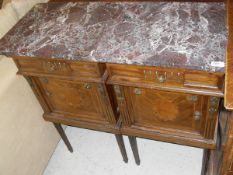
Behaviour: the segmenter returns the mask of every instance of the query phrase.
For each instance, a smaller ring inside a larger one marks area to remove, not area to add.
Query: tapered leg
[[[201,175],[207,175],[208,165],[210,153],[210,150],[206,149],[204,149],[203,154],[202,164],[202,168]]]
[[[140,160],[139,156],[137,143],[136,139],[137,138],[133,136],[129,136],[129,139],[131,147],[135,160],[136,164],[139,165],[140,165]]]
[[[128,161],[128,159],[126,151],[125,146],[123,139],[123,136],[120,134],[115,134],[116,139],[121,153],[123,158],[123,160],[126,164]]]
[[[69,151],[72,152],[73,152],[73,149],[64,131],[61,125],[62,124],[54,123],[53,123],[56,129],[60,135],[62,139],[66,145]]]

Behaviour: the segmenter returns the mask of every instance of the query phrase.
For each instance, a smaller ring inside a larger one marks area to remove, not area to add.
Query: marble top
[[[38,4],[14,26],[12,30],[6,34],[4,38],[0,40],[0,54],[8,56],[25,56],[45,58],[57,58],[69,60],[85,60],[90,61],[144,65],[168,67],[183,68],[207,71],[224,72],[225,55],[227,40],[226,17],[226,8],[224,3],[184,2],[94,2],[62,3],[60,2],[52,3]]]

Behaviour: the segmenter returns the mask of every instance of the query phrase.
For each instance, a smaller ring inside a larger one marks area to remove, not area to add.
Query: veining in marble
[[[211,71],[224,71],[224,67],[219,67],[213,66],[213,62],[225,63],[225,56],[227,39],[226,18],[226,8],[224,3],[183,2],[83,2],[73,3],[57,3],[37,4],[0,42],[0,53],[9,56],[25,56],[47,58],[57,58],[73,60],[82,60],[117,63],[183,68]]]

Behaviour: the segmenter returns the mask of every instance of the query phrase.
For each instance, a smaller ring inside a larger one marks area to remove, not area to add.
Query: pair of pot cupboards
[[[60,124],[112,133],[114,133],[124,161],[128,161],[122,135],[127,135],[129,139],[136,163],[140,165],[140,160],[136,141],[136,137],[140,137],[196,147],[204,149],[202,175],[228,175],[233,174],[232,160],[233,156],[233,122],[230,111],[233,107],[233,50],[233,2],[229,1],[209,2],[202,7],[214,4],[204,15],[212,24],[214,29],[220,24],[220,29],[209,34],[209,40],[213,33],[217,35],[224,30],[221,26],[226,23],[228,31],[227,40],[228,40],[226,60],[222,58],[226,63],[225,69],[213,70],[203,68],[208,63],[198,62],[187,62],[182,55],[169,52],[151,57],[150,53],[140,52],[140,47],[134,46],[135,52],[127,55],[132,61],[111,60],[117,54],[121,55],[128,51],[126,46],[114,52],[108,53],[112,48],[114,44],[108,46],[111,37],[115,37],[115,41],[121,43],[127,40],[133,44],[134,38],[127,38],[136,27],[131,24],[140,19],[142,23],[149,26],[153,25],[149,13],[143,17],[139,7],[150,6],[155,13],[157,5],[166,12],[172,12],[168,9],[180,7],[178,3],[183,3],[182,6],[193,8],[191,16],[199,12],[194,10],[199,4],[195,2],[160,2],[156,1],[150,2],[133,2],[129,3],[101,2],[97,6],[100,6],[89,18],[89,27],[84,30],[90,30],[87,36],[77,36],[83,39],[76,43],[71,43],[76,36],[72,35],[72,24],[82,24],[82,13],[87,13],[82,9],[88,4],[50,2],[46,4],[36,5],[0,42],[0,53],[13,57],[20,73],[27,79],[44,110],[44,119],[53,123],[67,147],[72,152],[72,147]],[[114,33],[115,36],[106,37],[109,31],[102,31],[101,26],[110,26],[120,21],[123,5],[141,18],[135,18],[128,13],[123,15],[123,21]],[[222,14],[218,13],[216,6],[226,8],[226,21],[219,21],[215,23]],[[89,46],[89,41],[100,47],[100,51],[106,49],[104,54],[100,52],[88,52],[86,48],[90,48],[94,45]],[[149,55],[150,59],[143,62],[138,62],[132,59],[141,54],[145,57]],[[136,37],[137,41],[149,41],[143,39],[150,31],[145,34],[140,34],[142,40]],[[181,25],[185,18],[181,18],[178,22],[172,25]],[[198,39],[192,38],[189,43],[200,42]],[[88,7],[90,11],[97,7],[93,4]],[[106,54],[110,60],[101,60]],[[201,60],[203,55],[198,55],[197,61]],[[76,53],[72,52],[72,48],[75,44]],[[83,30],[81,25],[75,31]],[[85,47],[78,50],[78,44]],[[49,42],[57,38],[59,42]],[[69,41],[60,39],[66,36]],[[96,26],[96,20],[102,25]],[[159,31],[151,28],[154,33]],[[105,43],[100,41],[105,37]],[[63,30],[68,25],[69,29]],[[111,9],[106,10],[109,5]],[[220,44],[216,38],[217,45]],[[190,51],[196,47],[192,46]],[[101,3],[105,3],[102,8]],[[111,18],[109,23],[107,18]],[[98,38],[99,34],[103,38]],[[158,58],[159,62],[154,62]],[[107,10],[111,11],[109,15]]]

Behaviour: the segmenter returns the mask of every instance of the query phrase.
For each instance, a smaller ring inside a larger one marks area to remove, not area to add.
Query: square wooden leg
[[[210,150],[206,149],[204,149],[203,154],[202,164],[202,168],[201,175],[207,175],[208,165],[210,154]]]
[[[115,134],[116,139],[121,153],[123,158],[123,160],[126,164],[128,161],[128,159],[126,151],[124,142],[123,137],[121,134]]]
[[[54,123],[53,123],[56,129],[60,135],[62,139],[66,145],[69,151],[72,152],[73,152],[73,149],[64,131],[61,125],[62,124]]]
[[[137,143],[136,138],[137,137],[131,136],[127,137],[129,138],[130,143],[133,154],[135,159],[135,163],[138,165],[140,165],[140,160],[139,156]]]

